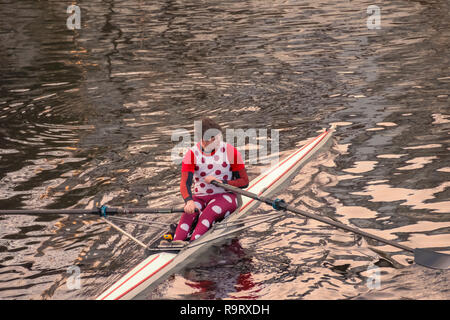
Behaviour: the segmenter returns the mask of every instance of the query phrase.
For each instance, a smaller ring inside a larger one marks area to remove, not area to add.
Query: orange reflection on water
[[[425,189],[418,189],[396,188],[386,184],[369,185],[365,189],[365,191],[357,192],[353,192],[352,194],[371,197],[370,202],[382,202],[405,201],[399,205],[410,206],[416,210],[423,209],[433,211],[436,213],[449,213],[450,201],[430,202],[429,201],[436,198],[434,195],[443,191],[450,186],[450,182],[447,181],[433,188]]]

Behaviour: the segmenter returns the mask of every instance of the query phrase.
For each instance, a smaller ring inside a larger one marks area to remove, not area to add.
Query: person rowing
[[[246,188],[249,182],[245,166],[240,153],[235,147],[223,141],[222,127],[210,118],[203,118],[202,123],[202,136],[200,142],[186,152],[182,161],[180,191],[185,202],[184,211],[177,226],[172,243],[182,243],[186,240],[194,241],[207,232],[213,223],[227,217],[237,209],[238,205],[237,195],[220,187],[215,186],[210,183],[214,180],[240,188]],[[192,234],[188,240],[188,237],[193,228]],[[196,219],[198,224],[193,226]]]

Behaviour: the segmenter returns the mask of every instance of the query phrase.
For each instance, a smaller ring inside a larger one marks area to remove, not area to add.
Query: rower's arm
[[[192,199],[192,193],[191,189],[193,181],[193,176],[195,169],[195,158],[191,149],[185,155],[182,161],[182,165],[180,187],[180,191],[185,203]]]
[[[185,202],[185,203],[190,200],[192,200],[192,193],[191,189],[193,178],[193,173],[191,172],[182,172],[181,176],[180,189],[181,194]]]
[[[230,167],[232,174],[231,180],[223,180],[222,182],[229,185],[240,188],[246,188],[249,183],[248,176],[246,171],[244,162],[240,153],[237,149],[232,146],[228,144],[227,147],[227,156],[230,162]]]
[[[240,170],[232,172],[232,180],[223,180],[222,182],[229,185],[240,188],[244,188],[248,187],[249,182],[245,167]]]

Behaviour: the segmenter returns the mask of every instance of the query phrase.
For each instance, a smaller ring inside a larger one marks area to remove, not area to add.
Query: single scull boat
[[[253,225],[281,217],[280,213],[268,214],[262,219],[254,220],[254,224],[244,225],[249,219],[243,219],[261,203],[244,195],[241,199],[241,205],[235,212],[219,223],[215,224],[212,228],[199,239],[182,248],[159,248],[154,244],[150,245],[150,255],[117,281],[96,299],[101,300],[136,299],[142,299],[158,284],[171,274],[175,273],[191,261],[196,256],[203,251],[212,243]],[[292,177],[296,172],[303,165],[329,141],[332,135],[332,130],[325,131],[297,150],[285,159],[250,182],[247,191],[263,196],[269,196]]]

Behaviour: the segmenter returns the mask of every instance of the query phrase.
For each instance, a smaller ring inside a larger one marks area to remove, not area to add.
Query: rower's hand
[[[216,181],[220,183],[223,181],[221,181],[215,177],[213,176],[207,176],[204,178],[206,183],[211,184],[212,181]]]
[[[196,210],[197,208],[193,200],[190,200],[185,204],[184,211],[189,214],[193,214]]]

